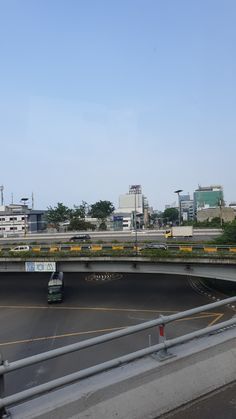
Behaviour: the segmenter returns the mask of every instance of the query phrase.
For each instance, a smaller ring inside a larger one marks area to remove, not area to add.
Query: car
[[[149,243],[151,244],[146,244],[142,250],[148,249],[152,249],[167,250],[167,245],[162,243]]]
[[[74,236],[69,239],[70,242],[86,242],[91,240],[91,238],[89,234],[85,234],[83,235],[78,235]]]
[[[11,249],[10,248],[10,252],[26,252],[30,251],[30,247],[27,245],[20,245],[15,247]]]

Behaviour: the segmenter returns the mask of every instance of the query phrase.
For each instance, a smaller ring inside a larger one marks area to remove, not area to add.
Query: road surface
[[[36,274],[28,273],[20,274],[0,273],[0,322],[1,326],[0,347],[3,359],[11,361],[19,359],[58,347],[99,335],[128,326],[133,325],[156,318],[161,314],[169,314],[212,302],[205,296],[201,295],[188,279],[176,276],[126,274],[118,279],[105,281],[101,279],[97,280],[78,273],[65,273],[65,298],[63,304],[47,305],[47,282],[50,274]],[[7,375],[6,384],[6,394],[13,393],[39,384],[43,382],[72,372],[76,369],[81,369],[147,346],[150,339],[152,344],[158,342],[157,329],[152,329],[108,343],[91,348],[31,367]],[[167,337],[171,338],[232,317],[231,310],[225,306],[213,313],[204,313],[191,318],[174,323],[167,326]]]

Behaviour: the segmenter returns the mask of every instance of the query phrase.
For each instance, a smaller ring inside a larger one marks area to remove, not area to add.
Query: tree
[[[179,217],[179,213],[178,209],[174,208],[167,208],[163,213],[163,218],[166,223],[169,222],[175,222],[177,221]]]
[[[69,218],[70,224],[69,222],[68,230],[83,230],[92,229],[94,228],[93,224],[90,223],[85,221],[86,212],[87,208],[87,203],[84,201],[81,202],[83,203],[78,206],[74,206],[74,208],[69,210]]]
[[[60,223],[62,223],[68,220],[70,212],[70,209],[67,207],[62,203],[58,203],[57,206],[53,207],[49,206],[47,211],[46,218],[48,224],[50,224],[58,230],[59,230]]]
[[[97,218],[103,221],[113,212],[115,208],[113,204],[109,201],[103,201],[101,200],[91,205],[90,212],[90,216],[96,218]]]
[[[219,237],[218,241],[223,242],[229,244],[235,244],[236,242],[236,220],[233,221],[224,225],[223,229],[223,233],[221,237]]]
[[[75,219],[71,220],[69,225],[68,228],[69,231],[75,231],[75,230],[79,231],[90,230],[94,230],[95,228],[95,227],[92,223],[88,222],[87,223],[84,219],[74,218]]]

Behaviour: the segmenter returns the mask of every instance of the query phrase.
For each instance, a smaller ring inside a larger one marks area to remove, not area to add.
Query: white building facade
[[[0,236],[17,235],[23,235],[29,232],[36,232],[44,229],[45,223],[42,218],[44,214],[44,211],[40,211],[34,210],[29,209],[27,205],[20,205],[12,204],[7,206],[1,205],[0,208]]]

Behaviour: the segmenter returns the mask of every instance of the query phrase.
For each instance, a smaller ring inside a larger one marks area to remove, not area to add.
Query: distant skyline
[[[236,105],[236,2],[232,0],[164,0],[49,0],[32,1],[28,0],[1,0],[0,5],[0,50],[1,56],[0,79],[0,134],[1,156],[0,185],[4,185],[5,202],[10,204],[12,192],[16,203],[34,193],[36,208],[43,209],[61,202],[69,206],[85,201],[91,203],[105,199],[112,201],[117,208],[119,195],[127,192],[130,184],[141,184],[144,194],[153,208],[163,210],[165,205],[176,200],[175,189],[183,189],[183,194],[192,193],[199,185],[206,186],[214,184],[223,185],[226,202],[236,201],[235,183],[236,129],[235,125]]]
[[[5,198],[5,194],[3,192],[4,201],[4,205],[15,204],[13,205],[21,204],[21,206],[25,202],[30,208],[34,205],[34,209],[46,209],[50,206],[57,206],[58,202],[53,204],[48,203],[47,208],[39,208],[35,202],[35,198],[36,198],[34,193],[29,194],[26,196],[18,197],[16,200],[13,193],[11,193],[11,197],[8,199]],[[150,199],[152,198],[146,196],[142,189],[142,194],[148,199],[149,207],[153,207],[153,210],[164,210],[166,206],[169,207],[179,207],[178,198],[175,193],[174,200],[164,203],[162,208],[157,208],[150,204]],[[181,197],[185,199],[185,197],[189,197],[192,201],[194,198],[193,194],[198,188],[197,186],[193,191],[189,192],[182,191],[180,194]],[[71,207],[81,204],[83,200],[89,205],[95,204],[95,201],[88,202],[83,199],[79,202],[67,205],[67,203],[62,199],[60,202],[67,206]],[[115,201],[112,201],[116,209],[120,208],[119,207],[119,199],[120,195],[129,194],[129,186],[127,190],[119,194],[119,195]],[[224,198],[224,202],[228,205],[236,201],[226,202]],[[220,186],[218,185],[197,185],[200,186]],[[106,200],[110,200],[109,198],[105,198]],[[3,191],[5,192],[5,187]],[[100,200],[100,198],[97,199]]]

